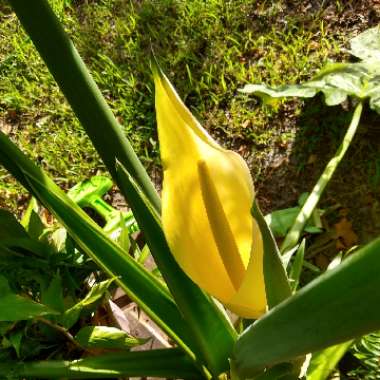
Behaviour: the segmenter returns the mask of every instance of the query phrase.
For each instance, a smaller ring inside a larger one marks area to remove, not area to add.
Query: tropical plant
[[[379,239],[362,248],[335,268],[322,275],[293,295],[276,243],[255,200],[251,181],[247,168],[241,158],[217,145],[195,120],[158,67],[154,71],[156,86],[156,106],[164,171],[163,209],[154,187],[75,49],[46,0],[8,0],[71,105],[120,190],[126,198],[160,272],[164,282],[144,267],[119,244],[111,239],[92,219],[39,168],[25,156],[6,135],[0,132],[0,162],[30,193],[60,221],[78,250],[88,256],[110,278],[103,287],[114,281],[173,341],[172,347],[167,349],[103,354],[73,360],[17,361],[3,361],[0,365],[0,376],[22,378],[110,378],[132,376],[149,376],[192,379],[231,378],[294,379],[302,375],[301,368],[307,354],[349,340],[354,337],[380,328],[379,312],[380,294],[374,290],[380,286],[378,252],[380,245]],[[71,326],[78,314],[74,307],[60,313],[44,304],[42,299],[36,308],[44,313],[43,318],[62,327]],[[101,340],[116,341],[124,347],[131,342],[138,344],[132,337],[114,338],[119,335],[106,330],[97,338],[99,331],[86,328],[77,338],[80,345]],[[232,325],[223,307],[213,296],[244,318],[237,328]],[[7,282],[1,281],[0,302],[21,297],[10,290]],[[297,280],[302,262],[304,244],[297,251],[292,277]],[[11,306],[3,320],[15,318],[34,321],[35,315],[14,316]],[[361,105],[356,111],[353,124],[357,123]],[[255,323],[243,317],[261,317]],[[11,235],[15,232],[10,224],[7,231]],[[240,326],[250,325],[241,333]]]

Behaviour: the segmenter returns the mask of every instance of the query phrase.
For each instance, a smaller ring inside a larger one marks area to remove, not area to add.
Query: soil
[[[304,102],[302,115],[294,116],[294,103],[288,101],[277,116],[273,126],[280,134],[295,133],[295,139],[279,146],[273,147],[273,151],[258,163],[253,156],[247,157],[251,165],[261,165],[260,179],[256,182],[257,196],[262,209],[266,213],[278,209],[295,206],[299,195],[304,192],[310,192],[329,159],[334,155],[348,126],[354,106],[347,103],[337,107],[327,107],[321,97]],[[335,208],[337,212],[332,214],[326,222],[332,225],[341,219],[340,210],[347,210],[346,214],[359,238],[358,243],[365,243],[380,235],[380,181],[379,177],[380,163],[380,116],[366,107],[356,136],[347,154],[326,190],[321,203],[322,208]],[[380,1],[376,0],[345,1],[344,12],[338,13],[334,4],[326,1],[320,18],[326,22],[326,28],[337,35],[353,36],[380,22]],[[320,5],[319,1],[306,1],[290,2],[283,12],[287,15],[292,14],[296,17],[307,12],[316,12]],[[343,52],[336,60],[349,59]]]

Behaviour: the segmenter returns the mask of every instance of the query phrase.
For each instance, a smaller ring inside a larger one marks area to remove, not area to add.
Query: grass
[[[243,0],[228,2],[221,0],[162,1],[112,0],[83,1],[67,0],[50,0],[132,143],[139,156],[151,171],[159,166],[158,149],[155,126],[153,86],[149,65],[151,45],[160,63],[188,105],[215,137],[244,155],[253,165],[254,178],[259,179],[262,167],[276,146],[281,146],[294,139],[295,129],[283,124],[285,117],[292,121],[301,111],[301,102],[291,102],[277,110],[262,107],[256,100],[248,100],[236,91],[247,82],[264,82],[274,85],[301,81],[308,78],[330,58],[336,57],[345,40],[344,30],[332,28],[322,17],[322,9],[316,8],[305,16],[300,17],[296,6],[290,6],[282,0],[272,2]],[[45,167],[61,186],[67,187],[104,169],[95,151],[43,63],[4,0],[0,0],[0,34],[2,38],[0,53],[0,128],[10,134],[26,152]],[[0,171],[0,204],[15,209],[25,197],[21,189],[5,172]],[[343,1],[332,4],[338,17],[346,9]]]
[[[51,2],[89,67],[95,79],[132,142],[139,156],[150,169],[157,166],[158,162],[152,83],[148,60],[151,44],[163,67],[188,105],[216,137],[235,147],[242,141],[252,142],[262,150],[285,138],[274,129],[268,127],[268,122],[277,116],[273,110],[264,110],[254,101],[246,102],[245,98],[237,94],[237,89],[247,82],[265,82],[278,85],[288,81],[295,82],[307,78],[326,61],[328,57],[337,53],[338,43],[335,35],[327,35],[322,20],[312,19],[306,23],[295,18],[284,19],[282,24],[277,21],[281,12],[281,0],[269,8],[264,0],[254,5],[249,0],[239,0],[231,3],[220,0],[205,2],[200,0],[147,2],[116,0],[82,1],[52,0]],[[44,166],[62,186],[68,186],[103,169],[98,157],[65,100],[15,17],[3,0],[0,4],[2,46],[0,50],[0,108],[1,128],[9,133],[25,151]],[[21,190],[3,170],[0,179],[1,196],[0,204],[14,207],[20,199]]]

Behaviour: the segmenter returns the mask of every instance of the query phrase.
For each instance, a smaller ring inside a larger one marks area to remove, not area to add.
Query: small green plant
[[[317,204],[325,188],[332,177],[337,167],[342,160],[354,137],[361,118],[364,101],[369,100],[369,107],[380,114],[379,76],[380,50],[378,43],[380,35],[379,26],[368,30],[351,40],[351,54],[361,60],[356,63],[334,63],[328,65],[309,81],[298,85],[286,85],[275,88],[260,84],[248,84],[241,91],[248,94],[253,94],[262,98],[265,103],[274,104],[281,98],[290,97],[312,98],[320,92],[324,94],[326,105],[333,106],[342,103],[349,97],[353,97],[358,101],[353,114],[351,123],[336,154],[327,165],[323,173],[299,213],[293,226],[286,236],[281,248],[282,253],[292,248],[296,245],[305,226]]]
[[[43,315],[13,316],[12,307],[6,309],[5,322],[11,322],[13,318],[33,321],[41,317],[64,328],[70,328],[76,323],[83,307],[94,300],[94,293],[115,283],[171,338],[173,345],[168,349],[105,354],[72,360],[18,361],[5,361],[0,364],[0,376],[22,378],[103,378],[147,376],[192,379],[277,379],[295,379],[305,374],[308,355],[380,328],[379,314],[380,296],[375,290],[380,286],[378,251],[380,247],[379,238],[363,247],[350,257],[297,292],[298,281],[304,255],[304,241],[299,246],[288,278],[276,242],[254,198],[252,183],[245,165],[239,156],[222,148],[209,137],[182,102],[168,80],[156,66],[154,75],[156,84],[156,108],[162,156],[165,173],[162,210],[159,196],[76,50],[46,0],[8,0],[83,125],[112,177],[127,200],[160,272],[164,282],[140,264],[123,245],[117,243],[97,224],[4,134],[0,132],[0,162],[37,200],[53,214],[66,230],[78,251],[90,258],[109,279],[101,282],[84,297],[68,309],[55,310],[50,302],[40,302],[37,308]],[[118,331],[85,326],[73,339],[81,346],[93,347],[100,342],[113,342],[118,348],[142,343]],[[7,283],[1,279],[0,302],[19,300],[21,296],[13,293]],[[244,319],[234,328],[223,307],[214,296]],[[361,102],[355,113],[350,130],[357,128],[361,109]],[[222,273],[231,288],[217,278]],[[10,227],[10,236],[18,230]],[[254,322],[244,317],[260,318]],[[178,157],[172,156],[171,148]]]

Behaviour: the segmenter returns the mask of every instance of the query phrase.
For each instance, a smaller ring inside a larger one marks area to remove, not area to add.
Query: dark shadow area
[[[355,245],[363,245],[380,235],[380,115],[369,109],[366,103],[356,135],[349,149],[323,194],[319,207],[327,212],[322,219],[325,230],[323,234],[310,237],[307,255],[308,261],[324,270],[334,256],[341,250],[345,251]],[[297,133],[291,149],[279,151],[281,162],[277,167],[275,159],[263,175],[264,179],[258,186],[258,197],[265,212],[297,205],[298,196],[304,192],[310,192],[330,159],[334,156],[351,120],[354,105],[348,102],[340,106],[332,107],[326,106],[321,96],[305,101],[302,114],[296,119]]]

